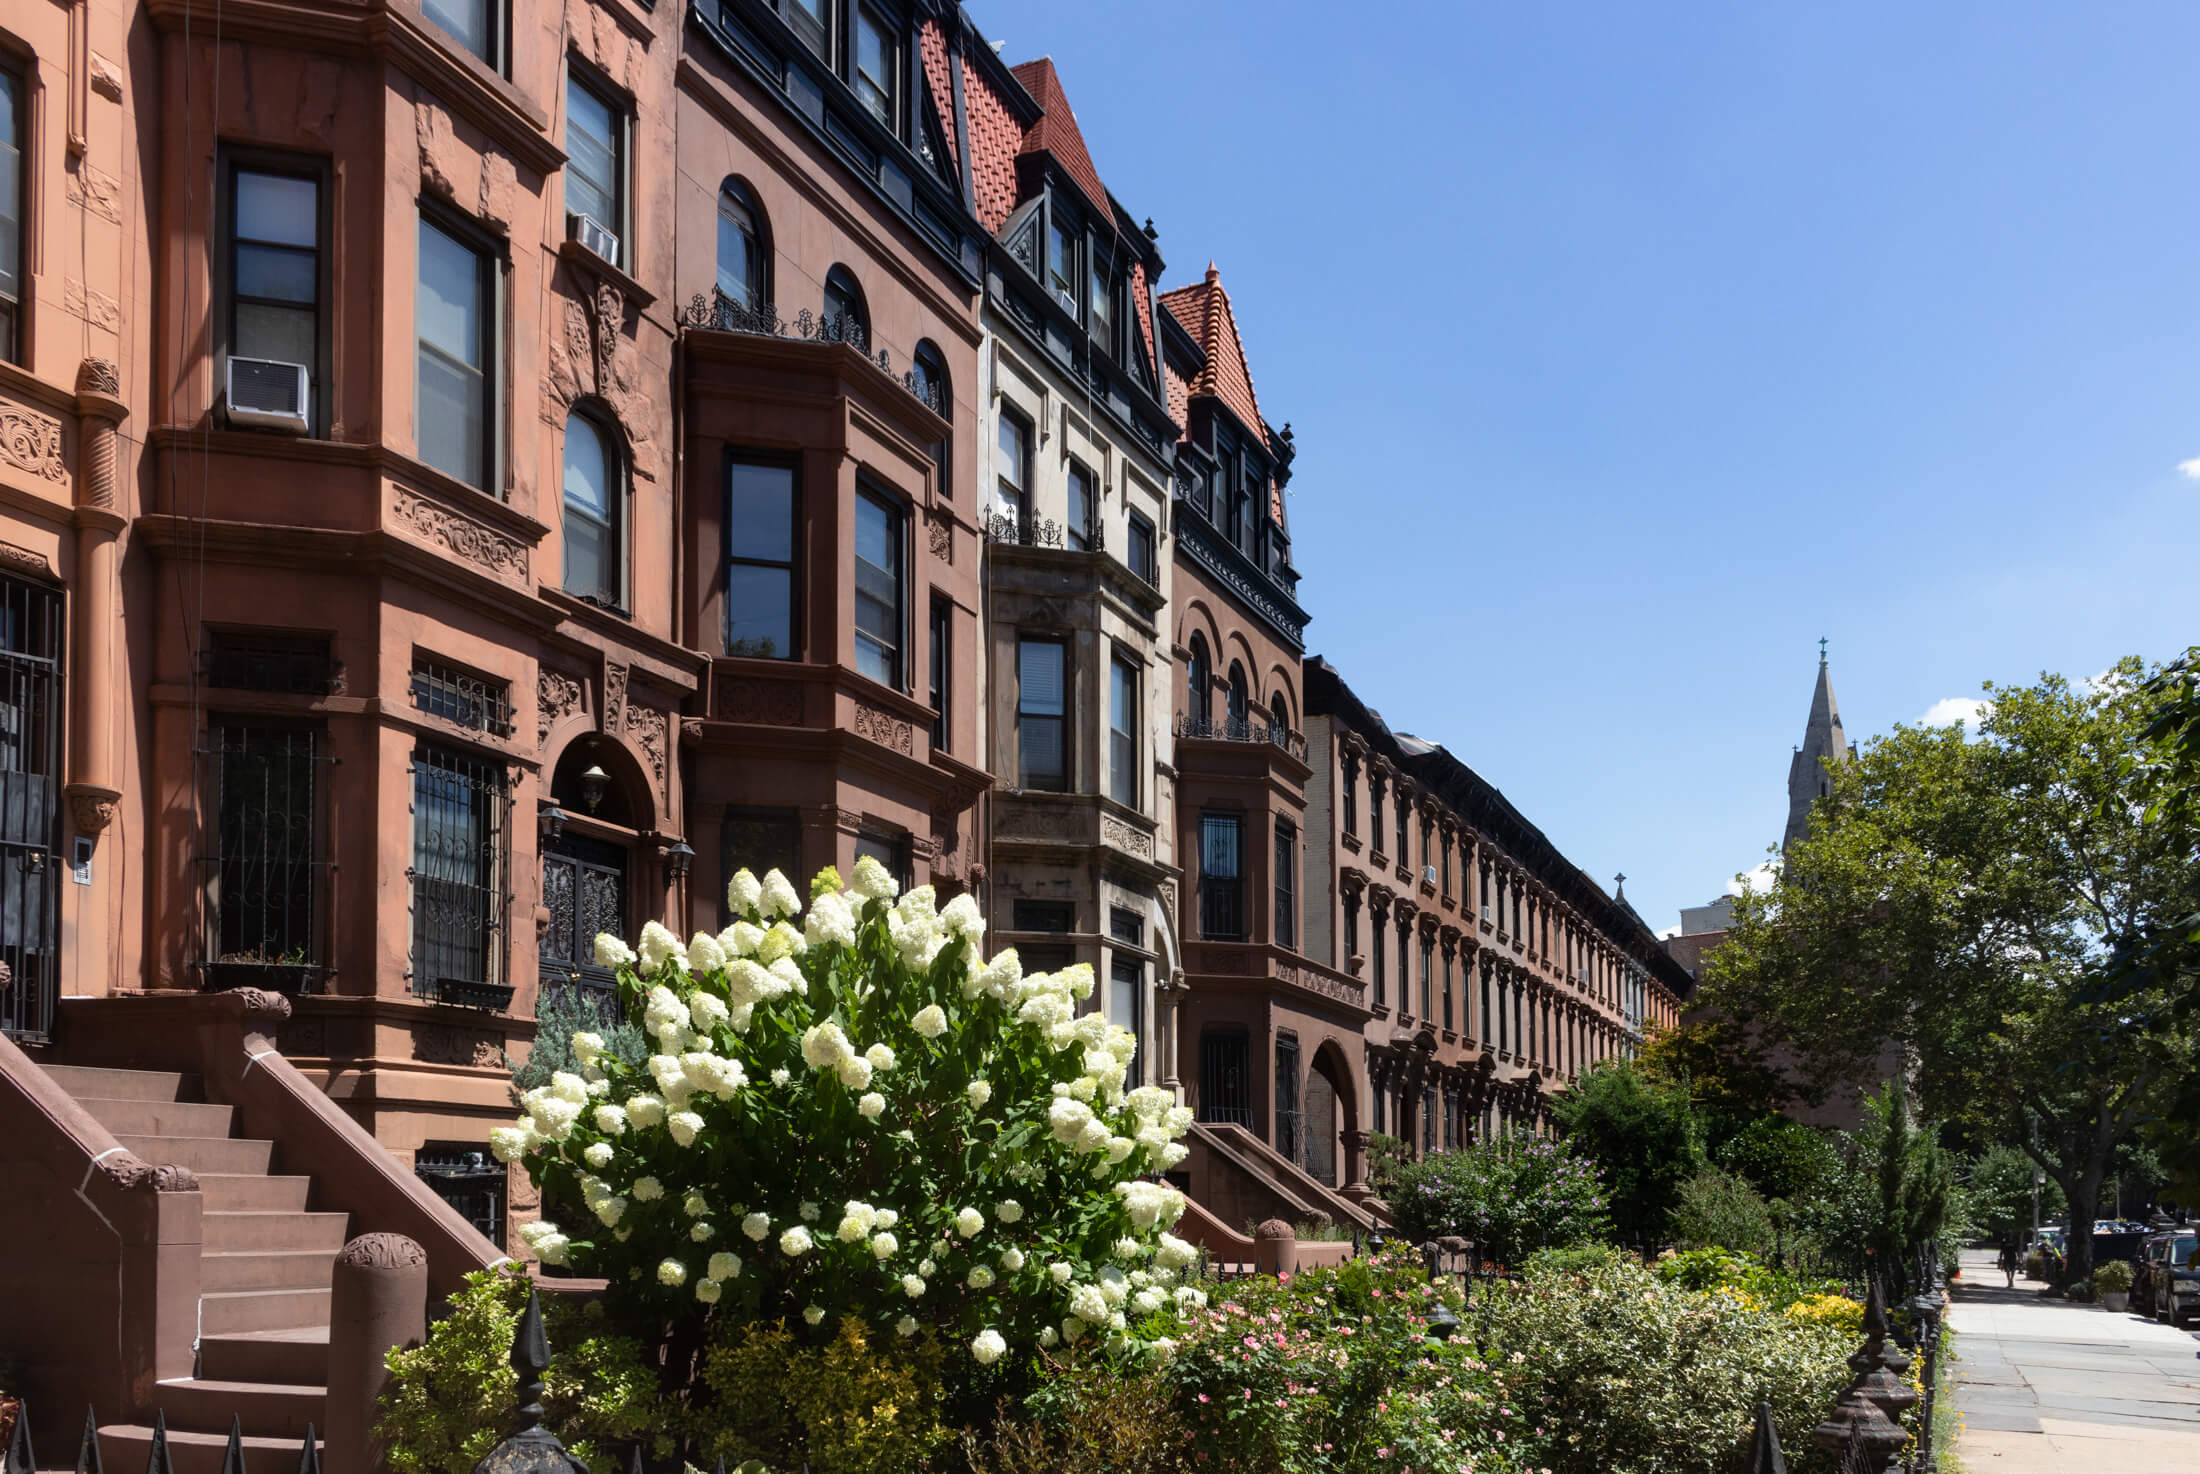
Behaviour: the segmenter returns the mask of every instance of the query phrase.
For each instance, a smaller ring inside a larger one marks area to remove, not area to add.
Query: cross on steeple
[[[1624,898],[1624,883],[1627,878],[1622,871],[1615,876],[1617,891],[1616,893],[1619,898]]]
[[[1827,665],[1827,650],[1828,640],[1822,636],[1818,642],[1821,648],[1821,667]]]

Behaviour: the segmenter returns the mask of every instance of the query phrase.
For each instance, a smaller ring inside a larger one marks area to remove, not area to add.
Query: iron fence
[[[1261,716],[1203,718],[1189,713],[1177,717],[1176,736],[1188,739],[1270,744],[1288,752],[1304,761],[1305,745],[1304,736]]]

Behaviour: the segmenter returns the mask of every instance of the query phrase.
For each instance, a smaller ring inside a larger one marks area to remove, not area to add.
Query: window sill
[[[611,282],[637,311],[645,310],[654,304],[657,296],[618,264],[611,262],[574,240],[566,239],[560,243],[557,254],[560,260],[578,272],[586,273]]]

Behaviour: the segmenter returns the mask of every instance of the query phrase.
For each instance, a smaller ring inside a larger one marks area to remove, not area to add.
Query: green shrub
[[[422,1346],[390,1350],[377,1435],[385,1444],[392,1474],[467,1474],[508,1430],[516,1402],[517,1378],[510,1361],[515,1329],[527,1302],[530,1281],[515,1272],[481,1271],[466,1276],[466,1287],[451,1299],[451,1314],[432,1325]],[[625,1446],[647,1439],[656,1458],[674,1453],[673,1419],[639,1341],[607,1333],[600,1307],[575,1305],[567,1296],[544,1295],[542,1306],[553,1359],[545,1378],[546,1423],[595,1474],[609,1474],[622,1465]]]
[[[961,1451],[973,1474],[1175,1474],[1186,1467],[1186,1444],[1191,1434],[1178,1414],[1172,1389],[1154,1371],[1111,1366],[1089,1356],[1052,1364],[1049,1374],[1020,1406],[1003,1404],[989,1429],[964,1434]]]
[[[1600,1237],[1607,1224],[1605,1201],[1596,1166],[1563,1141],[1511,1138],[1471,1145],[1459,1151],[1433,1154],[1398,1167],[1388,1202],[1399,1233],[1415,1244],[1450,1235],[1474,1240],[1479,1258],[1510,1265],[1537,1249],[1567,1247]]]
[[[1808,1438],[1849,1377],[1845,1361],[1855,1343],[1842,1329],[1817,1318],[1787,1316],[1720,1289],[1698,1292],[1671,1281],[1631,1263],[1617,1262],[1576,1276],[1499,1285],[1476,1297],[1474,1328],[1510,1406],[1533,1409],[1542,1436],[1526,1462],[1555,1474],[1595,1474],[1654,1470],[1661,1474],[1727,1474],[1740,1463],[1758,1401],[1768,1401],[1797,1474],[1823,1466]]]
[[[1775,1246],[1774,1224],[1767,1202],[1747,1180],[1716,1168],[1705,1168],[1683,1184],[1669,1222],[1671,1240],[1682,1248],[1729,1247],[1769,1255]]]
[[[1771,1268],[1746,1251],[1712,1247],[1668,1255],[1651,1267],[1661,1282],[1696,1292],[1724,1292],[1742,1297],[1742,1303],[1776,1313],[1786,1311],[1800,1301],[1839,1293],[1836,1282],[1806,1278]]]
[[[2133,1284],[2133,1269],[2128,1262],[2118,1260],[2105,1263],[2095,1269],[2091,1277],[2096,1294],[2127,1293]]]
[[[1540,1250],[1528,1255],[1519,1268],[1528,1279],[1587,1273],[1620,1262],[1635,1262],[1635,1256],[1629,1251],[1610,1244],[1592,1243],[1569,1248]]]
[[[956,1435],[943,1418],[942,1347],[932,1334],[887,1344],[870,1335],[858,1320],[842,1319],[836,1336],[821,1345],[807,1345],[780,1323],[718,1323],[725,1328],[705,1352],[699,1380],[709,1396],[699,1400],[691,1420],[696,1462],[757,1460],[774,1469],[815,1468],[841,1474],[915,1474]]]
[[[1662,1084],[1625,1059],[1598,1063],[1552,1104],[1553,1120],[1574,1149],[1597,1166],[1614,1232],[1623,1242],[1654,1249],[1668,1240],[1670,1219],[1682,1188],[1702,1164],[1701,1130],[1686,1088]]]
[[[535,1034],[524,1065],[507,1053],[503,1062],[512,1075],[512,1090],[515,1103],[527,1091],[548,1085],[557,1071],[576,1072],[581,1068],[572,1047],[573,1034],[595,1031],[605,1053],[631,1067],[639,1066],[651,1053],[647,1037],[639,1027],[622,1019],[614,1027],[606,1027],[598,1012],[572,994],[545,995],[538,1004]]]
[[[1718,1166],[1744,1179],[1767,1199],[1798,1199],[1822,1191],[1826,1182],[1840,1169],[1840,1159],[1825,1132],[1781,1115],[1759,1117],[1734,1135],[1713,1153]]]

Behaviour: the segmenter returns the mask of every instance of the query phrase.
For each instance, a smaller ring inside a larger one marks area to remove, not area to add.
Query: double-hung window
[[[1050,209],[1047,255],[1047,285],[1059,303],[1074,316],[1079,316],[1078,235],[1072,223],[1061,214]]]
[[[1024,637],[1018,642],[1017,669],[1018,682],[1017,709],[1020,787],[1045,791],[1067,791],[1069,768],[1066,710],[1066,644],[1054,638]]]
[[[495,464],[496,343],[498,314],[495,264],[490,254],[424,214],[418,222],[416,409],[419,456],[426,464],[484,490],[491,489]]]
[[[934,712],[931,741],[935,750],[945,752],[949,747],[949,707],[952,678],[953,605],[951,601],[936,594],[931,599],[928,633],[929,703]]]
[[[795,620],[795,475],[792,467],[737,461],[730,466],[727,511],[726,653],[730,655],[766,659],[795,659],[798,654]]]
[[[1203,939],[1238,942],[1245,939],[1242,859],[1243,817],[1237,813],[1202,813],[1200,820],[1200,926]]]
[[[1143,1031],[1145,964],[1140,958],[1117,953],[1111,962],[1108,1012],[1111,1023],[1128,1031],[1142,1043]],[[1133,1053],[1124,1084],[1134,1089],[1142,1083],[1142,1048]]]
[[[1138,724],[1140,667],[1118,656],[1111,661],[1109,796],[1118,802],[1134,809],[1138,806],[1140,795]]]
[[[1093,544],[1093,531],[1096,502],[1094,476],[1083,464],[1072,461],[1068,469],[1068,511],[1066,535],[1068,547],[1078,551],[1089,551]]]
[[[229,297],[227,330],[231,356],[304,366],[308,379],[308,423],[317,430],[321,424],[323,259],[321,249],[322,175],[316,166],[291,169],[231,162],[228,175]]]
[[[755,313],[769,298],[768,263],[762,213],[745,184],[730,178],[722,184],[718,202],[717,290],[740,307]]]
[[[421,0],[422,15],[501,75],[509,75],[509,26],[505,0]]]
[[[1158,586],[1158,570],[1155,526],[1151,521],[1135,511],[1128,514],[1127,525],[1127,563],[1133,573],[1151,585]]]
[[[1287,820],[1277,819],[1274,831],[1274,936],[1277,946],[1296,948],[1297,837],[1295,827]]]
[[[564,589],[576,595],[616,609],[622,602],[623,461],[613,451],[607,432],[590,416],[577,412],[568,416],[563,453],[563,515]]]
[[[816,55],[830,59],[832,52],[833,12],[839,0],[779,0],[778,11],[790,28]]]
[[[625,107],[575,68],[568,74],[566,144],[567,154],[565,200],[568,213],[588,216],[614,235],[610,259],[613,265],[627,268],[631,259],[626,211],[629,118]]]
[[[905,542],[903,512],[871,492],[860,493],[856,501],[855,576],[855,637],[857,670],[866,676],[898,690],[903,686]]]
[[[997,486],[995,512],[1013,523],[1012,534],[1023,535],[1029,528],[1033,430],[1028,420],[1004,407],[999,416],[996,474]]]
[[[1111,359],[1122,357],[1115,335],[1115,320],[1116,279],[1099,251],[1094,250],[1090,277],[1090,335],[1092,344]]]
[[[904,136],[901,100],[901,43],[897,32],[871,7],[859,3],[855,6],[850,82],[860,101],[877,120],[898,137]]]
[[[16,362],[21,358],[21,298],[27,210],[27,187],[21,154],[27,138],[27,90],[21,73],[0,66],[0,360]]]

